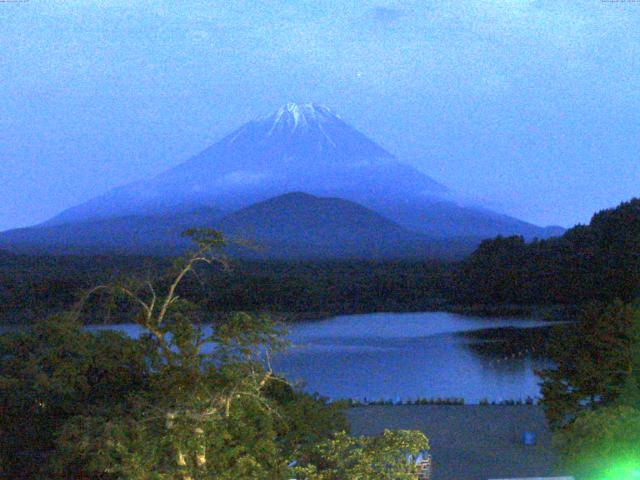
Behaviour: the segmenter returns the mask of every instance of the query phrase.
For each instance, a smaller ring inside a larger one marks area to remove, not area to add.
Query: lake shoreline
[[[471,305],[457,304],[447,304],[442,307],[443,311],[465,315],[486,317],[533,317],[543,319],[549,321],[565,321],[574,318],[579,309],[579,305],[549,305],[495,304],[475,304]]]
[[[393,400],[373,400],[364,402],[352,399],[343,399],[332,401],[329,403],[342,404],[346,404],[351,408],[360,408],[382,406],[444,406],[453,407],[476,406],[486,407],[493,406],[514,406],[539,405],[540,398],[529,397],[517,399],[490,400],[486,399],[473,403],[469,403],[463,398],[443,398],[439,397]]]
[[[512,318],[524,317],[537,318],[542,320],[563,322],[573,318],[579,309],[578,305],[529,305],[507,304],[479,304],[469,305],[444,303],[430,308],[423,308],[417,309],[413,308],[388,310],[344,311],[322,312],[248,312],[257,314],[262,313],[268,313],[276,317],[282,317],[288,322],[323,320],[338,316],[376,314],[397,314],[431,312],[446,312],[465,316],[484,317],[505,317]],[[229,314],[235,312],[218,312],[219,315]]]

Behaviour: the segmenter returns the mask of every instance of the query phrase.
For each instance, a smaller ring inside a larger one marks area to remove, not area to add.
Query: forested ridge
[[[589,225],[579,225],[569,230],[560,237],[526,243],[520,236],[502,237],[484,241],[474,253],[460,265],[457,271],[454,292],[456,301],[464,304],[485,303],[534,304],[580,304],[591,301],[611,302],[614,298],[629,302],[640,294],[640,199],[635,198],[614,208],[601,211],[594,215]]]
[[[509,312],[507,306],[579,305],[591,301],[632,300],[640,291],[640,199],[633,200],[595,214],[589,225],[578,225],[557,238],[527,242],[521,237],[500,237],[484,241],[472,255],[462,262],[452,263],[433,261],[250,261],[242,260],[232,261],[230,270],[204,269],[199,276],[187,279],[181,293],[210,312],[240,311],[245,310],[292,314],[292,318],[381,311],[421,311],[452,308],[481,313],[484,306],[502,308],[501,313]],[[14,255],[0,252],[0,323],[23,323],[69,307],[77,300],[82,291],[96,284],[131,275],[141,278],[154,278],[174,260],[168,257],[120,256],[36,256]]]

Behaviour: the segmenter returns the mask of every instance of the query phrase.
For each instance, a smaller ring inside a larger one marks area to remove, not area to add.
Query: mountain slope
[[[214,226],[221,216],[219,210],[203,208],[177,215],[164,215],[152,216],[132,215],[114,218],[103,218],[70,223],[47,225],[19,229],[0,233],[0,247],[17,253],[36,254],[42,253],[61,254],[174,254],[184,250],[189,244],[188,240],[182,238],[181,233],[187,229],[196,226]]]
[[[502,214],[486,209],[477,207],[461,206],[451,201],[433,200],[425,201],[418,198],[411,198],[404,202],[378,203],[370,207],[392,219],[408,229],[428,234],[436,238],[452,238],[467,237],[490,238],[500,235],[521,235],[528,240],[536,238],[546,238],[559,235],[565,231],[562,227],[542,227]]]
[[[272,257],[335,258],[339,257],[366,258],[426,255],[427,239],[406,230],[375,212],[353,202],[336,198],[322,198],[303,193],[289,193],[250,206],[224,217],[219,224],[222,230],[233,236],[254,241],[258,247],[257,254]],[[424,253],[419,252],[420,247],[424,248]]]
[[[322,198],[303,193],[289,193],[251,205],[221,218],[218,211],[203,209],[184,214],[159,216],[130,216],[111,219],[102,219],[16,230],[0,234],[0,247],[19,253],[84,254],[127,254],[170,255],[179,254],[191,245],[181,234],[184,230],[194,227],[206,227],[220,229],[228,239],[248,241],[252,246],[247,248],[232,243],[228,250],[231,255],[259,259],[340,259],[459,258],[471,252],[480,239],[437,240],[409,231],[373,211],[354,202],[336,198]]]

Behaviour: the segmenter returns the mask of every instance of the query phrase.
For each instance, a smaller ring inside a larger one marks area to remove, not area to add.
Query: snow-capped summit
[[[246,148],[255,149],[256,144],[267,144],[272,148],[277,147],[281,156],[291,158],[296,157],[299,165],[319,154],[327,159],[327,155],[338,158],[349,157],[353,159],[364,157],[392,159],[392,155],[343,121],[341,117],[325,106],[313,103],[287,103],[279,108],[276,112],[246,124],[221,141],[237,151]]]
[[[281,130],[293,132],[299,128],[303,129],[314,128],[322,131],[322,124],[330,122],[341,121],[340,117],[332,112],[328,107],[312,103],[299,104],[295,103],[287,103],[279,108],[275,113],[268,116],[265,120],[272,123],[268,133],[270,136],[273,132]]]
[[[307,126],[310,124],[326,122],[334,119],[341,120],[338,114],[333,113],[327,106],[311,103],[299,104],[297,103],[287,103],[279,108],[275,113],[269,116],[275,126],[283,123],[295,129],[299,126]]]

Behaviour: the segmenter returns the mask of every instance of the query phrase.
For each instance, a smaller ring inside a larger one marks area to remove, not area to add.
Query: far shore
[[[338,316],[375,314],[380,313],[399,313],[446,312],[466,316],[480,317],[535,318],[550,321],[565,321],[574,319],[578,307],[569,305],[492,305],[486,304],[472,305],[440,304],[436,307],[416,309],[409,308],[405,309],[401,308],[376,311],[319,311],[293,312],[243,311],[218,311],[204,312],[213,321],[240,312],[244,312],[252,314],[267,314],[286,324],[301,322],[326,320]],[[26,311],[9,311],[0,313],[0,327],[7,327],[26,326],[45,318],[45,315],[35,311]],[[57,310],[49,311],[49,315],[63,313],[65,310]],[[91,322],[90,325],[101,325],[103,322]],[[131,323],[127,322],[112,322],[110,324]]]
[[[573,319],[578,309],[577,305],[532,305],[500,304],[496,305],[486,304],[467,305],[455,304],[440,304],[436,307],[417,309],[395,309],[391,311],[358,311],[336,312],[272,312],[271,314],[277,317],[281,317],[283,321],[293,323],[301,321],[325,320],[332,317],[350,315],[361,315],[381,313],[395,313],[446,312],[466,316],[489,317],[519,317],[536,318],[549,321],[565,321]]]
[[[445,312],[468,316],[487,317],[518,317],[537,318],[550,321],[565,321],[573,316],[577,308],[576,306],[539,305],[535,306],[527,305],[470,305],[440,304],[431,308],[400,308],[388,310],[372,311],[332,311],[284,312],[246,311],[252,314],[268,314],[285,323],[293,323],[307,321],[319,321],[338,316],[353,315],[361,315],[381,313],[400,313]],[[46,317],[37,311],[23,311],[3,312],[0,316],[0,326],[16,326],[27,325]],[[213,320],[238,312],[229,311],[227,312],[205,312]],[[64,312],[62,310],[49,310],[48,315]],[[117,323],[131,323],[129,322],[113,322]],[[95,322],[96,325],[102,322]]]

